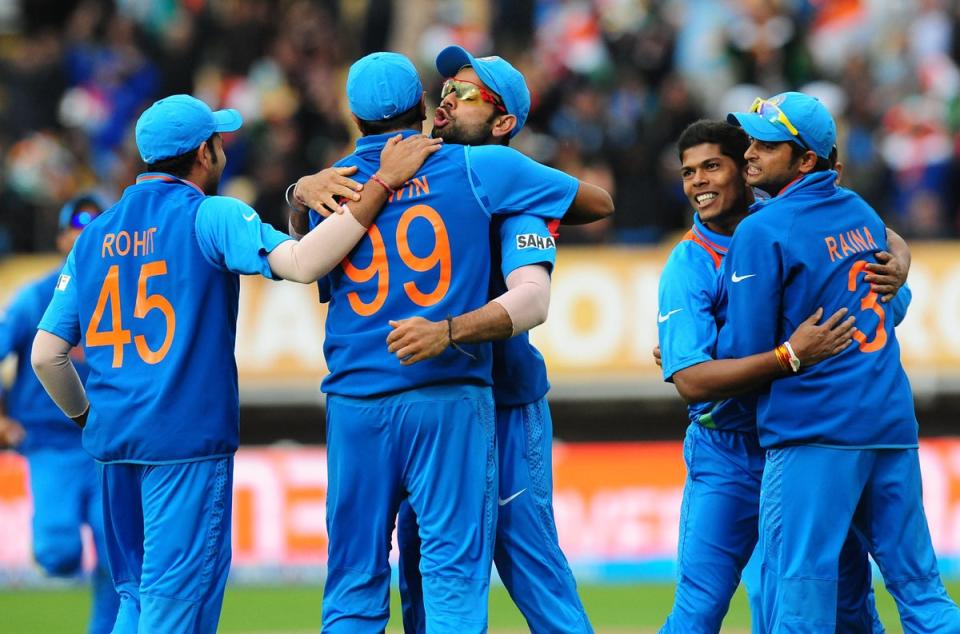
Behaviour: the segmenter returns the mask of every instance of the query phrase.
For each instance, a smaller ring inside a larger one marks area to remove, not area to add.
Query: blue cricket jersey
[[[854,192],[835,186],[835,171],[812,173],[791,184],[779,196],[755,204],[755,211],[738,226],[730,247],[723,282],[728,304],[727,320],[720,332],[718,353],[721,358],[738,358],[770,350],[790,336],[794,329],[820,306],[826,316],[845,306],[857,319],[857,340],[841,353],[793,375],[776,380],[758,396],[758,422],[761,444],[766,448],[797,444],[849,447],[916,447],[918,432],[911,390],[900,360],[900,349],[894,332],[895,308],[881,303],[863,280],[865,263],[875,261],[874,253],[886,248],[885,227],[876,212]]]
[[[658,296],[658,329],[664,379],[669,382],[678,371],[717,358],[717,338],[725,313],[720,291],[722,264],[732,238],[712,231],[705,226],[695,213],[693,226],[671,252],[660,278]],[[691,403],[687,408],[690,421],[710,428],[737,431],[756,431],[755,395],[750,394],[714,402]]]
[[[491,240],[492,262],[500,261],[500,270],[492,271],[489,298],[496,298],[506,291],[505,279],[513,271],[522,266],[541,265],[552,271],[556,258],[556,242],[546,222],[541,218],[525,215],[496,217],[492,223]],[[541,354],[530,342],[529,333],[525,332],[505,340],[493,342],[493,381],[494,397],[498,406],[512,406],[528,404],[539,400],[548,392],[549,386],[545,362]]]
[[[238,384],[234,355],[240,274],[258,274],[273,277],[265,256],[288,237],[261,223],[255,211],[240,201],[228,197],[206,196],[193,184],[165,174],[142,174],[136,184],[126,189],[121,200],[84,229],[68,257],[49,306],[39,326],[72,344],[82,341],[91,372],[85,385],[92,408],[83,434],[83,445],[98,461],[158,464],[189,461],[233,454],[238,444]]]
[[[8,416],[22,424],[26,432],[24,441],[17,449],[24,454],[36,449],[75,449],[81,446],[81,429],[65,416],[48,395],[34,373],[31,364],[31,352],[36,329],[50,300],[59,276],[58,270],[24,287],[0,316],[0,361],[12,353],[17,355],[16,375],[10,388],[5,394],[5,403]],[[85,380],[88,373],[81,349],[75,348],[70,354],[81,380]]]
[[[386,394],[438,383],[491,384],[491,344],[461,344],[475,359],[451,348],[435,358],[405,368],[386,348],[386,337],[392,330],[387,321],[420,315],[435,321],[477,309],[489,300],[490,259],[489,240],[491,215],[528,213],[545,218],[559,218],[570,207],[579,185],[576,179],[532,160],[511,148],[499,146],[468,147],[448,143],[428,159],[418,173],[392,195],[363,240],[340,265],[320,282],[321,299],[329,299],[324,352],[330,372],[321,386],[326,393],[360,397]],[[366,180],[378,169],[380,152],[391,134],[365,136],[357,141],[356,151],[336,164],[358,166],[357,179]],[[312,226],[321,220],[311,211]]]

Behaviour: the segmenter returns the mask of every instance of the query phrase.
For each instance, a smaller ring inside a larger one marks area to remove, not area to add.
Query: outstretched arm
[[[367,187],[361,198],[346,205],[347,209],[333,215],[303,236],[299,241],[285,241],[270,252],[267,258],[271,271],[278,276],[288,280],[310,284],[337,266],[359,242],[388,200],[394,186],[399,187],[417,172],[427,158],[441,147],[439,141],[419,135],[410,136],[405,139],[398,135],[389,140],[381,154],[381,164],[374,180],[385,184]],[[336,178],[343,176],[334,167],[306,179],[320,179],[324,172]]]
[[[479,308],[444,321],[432,321],[419,316],[388,323],[394,328],[387,338],[388,351],[396,355],[403,365],[408,365],[438,356],[449,347],[461,343],[478,343],[502,340],[528,330],[544,322],[548,313],[550,290],[550,276],[545,266],[535,264],[521,267],[513,271],[506,277],[507,291]]]
[[[563,224],[571,225],[588,224],[611,216],[614,212],[614,205],[611,195],[604,189],[581,180],[574,200],[562,219]]]
[[[703,362],[673,373],[672,379],[681,397],[689,403],[721,400],[753,391],[780,377],[789,375],[794,372],[790,365],[789,349],[782,345],[772,351],[760,353],[737,359],[718,359]],[[812,365],[844,350],[852,340],[854,317],[842,320],[848,309],[841,308],[822,324],[817,324],[823,314],[822,307],[799,325],[788,341],[799,362],[800,368]]]

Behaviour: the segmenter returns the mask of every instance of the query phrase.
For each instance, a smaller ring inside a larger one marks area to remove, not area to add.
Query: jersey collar
[[[722,254],[728,250],[732,236],[728,236],[717,233],[707,228],[700,219],[699,214],[694,213],[694,222],[693,231],[710,246]]]
[[[138,175],[135,183],[137,184],[152,182],[175,183],[185,184],[193,188],[200,193],[204,194],[203,190],[196,184],[188,180],[179,178],[166,173],[156,172],[149,172]]]
[[[379,149],[386,145],[388,140],[397,134],[401,134],[405,138],[419,133],[414,130],[407,129],[399,131],[381,134],[364,136],[357,139],[355,152],[359,153],[363,151],[368,151],[372,149]]]

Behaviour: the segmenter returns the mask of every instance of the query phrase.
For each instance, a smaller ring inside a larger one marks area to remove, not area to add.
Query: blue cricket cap
[[[511,133],[511,137],[518,133],[524,125],[529,113],[531,100],[529,90],[522,74],[506,60],[498,56],[476,58],[462,47],[453,45],[441,50],[436,59],[436,67],[439,73],[446,78],[453,77],[464,66],[472,67],[482,82],[502,99],[506,112],[517,117],[517,124]]]
[[[400,54],[391,52],[375,52],[356,61],[349,69],[346,85],[346,92],[351,112],[360,119],[366,121],[380,121],[393,118],[414,107],[422,99],[423,87],[418,73],[412,62],[406,57]]]
[[[213,111],[202,101],[189,95],[179,94],[160,99],[143,112],[137,121],[135,131],[136,141],[141,157],[145,163],[150,164],[195,150],[215,132],[231,132],[240,128],[243,122],[241,115],[236,110],[228,109]]]
[[[757,101],[757,111],[748,113],[738,112],[728,114],[727,119],[729,123],[741,126],[748,135],[760,141],[771,142],[795,141],[814,152],[819,157],[827,159],[837,141],[836,125],[833,118],[825,106],[817,98],[798,92],[785,92],[765,100]],[[799,133],[795,136],[789,128],[791,124]]]
[[[61,231],[69,228],[82,229],[87,225],[109,206],[106,202],[97,192],[89,192],[77,196],[66,202],[60,210],[58,226]]]

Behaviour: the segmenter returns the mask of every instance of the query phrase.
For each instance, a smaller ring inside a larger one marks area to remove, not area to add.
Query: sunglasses
[[[75,229],[83,229],[93,221],[100,213],[100,212],[94,209],[80,207],[72,213],[68,225],[69,227]]]
[[[758,114],[770,123],[782,125],[792,136],[796,137],[797,142],[805,148],[809,150],[809,145],[803,140],[799,131],[777,104],[757,96],[748,112]]]
[[[501,99],[493,93],[474,83],[467,80],[460,80],[452,78],[447,78],[444,83],[441,92],[441,99],[446,98],[450,93],[455,93],[458,100],[463,101],[474,101],[481,100],[490,103],[499,110],[506,113],[506,109]]]

